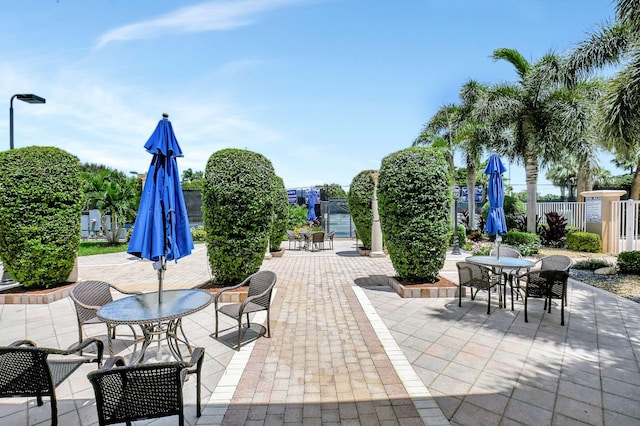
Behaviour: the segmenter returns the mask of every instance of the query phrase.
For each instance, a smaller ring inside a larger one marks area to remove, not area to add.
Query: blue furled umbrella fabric
[[[313,187],[311,187],[307,195],[308,203],[308,215],[307,220],[312,222],[316,220],[315,207],[318,201],[318,197],[316,189]]]
[[[162,283],[167,260],[177,260],[190,254],[194,247],[185,203],[181,187],[176,158],[184,156],[175,136],[168,115],[164,115],[144,147],[153,157],[147,174],[135,224],[128,248],[128,253],[154,262],[154,268],[158,270],[159,288],[159,301],[162,302]]]
[[[507,228],[504,210],[504,189],[502,175],[506,170],[497,153],[492,153],[485,169],[484,173],[489,175],[488,192],[488,196],[490,207],[485,228],[486,232],[491,235],[496,235],[497,249],[499,258],[499,245],[501,241],[501,235],[506,234]]]

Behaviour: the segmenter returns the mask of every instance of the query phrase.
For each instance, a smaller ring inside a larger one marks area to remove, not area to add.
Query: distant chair
[[[311,234],[311,238],[312,250],[324,250],[324,245],[325,233],[322,231],[318,231]]]
[[[43,397],[49,397],[51,405],[51,422],[53,426],[57,425],[57,408],[55,388],[66,379],[84,363],[95,362],[100,366],[102,362],[103,348],[103,341],[92,337],[66,350],[51,348],[37,347],[33,341],[25,340],[16,341],[8,346],[0,347],[0,397],[36,397],[38,407],[43,405]],[[96,353],[89,356],[76,356],[90,345],[95,345]],[[48,360],[48,355],[53,355],[56,357]]]
[[[295,232],[291,230],[287,230],[286,232],[288,237],[289,247],[290,251],[291,249],[291,245],[293,242],[295,250],[296,249],[300,249],[301,245],[302,245],[302,241],[300,237],[296,236]]]
[[[184,408],[183,387],[187,373],[196,373],[196,411],[197,417],[201,417],[201,372],[204,355],[204,348],[195,348],[189,363],[180,361],[140,364],[125,366],[123,357],[109,358],[102,369],[90,372],[87,376],[94,389],[99,423],[100,426],[125,422],[129,426],[132,421],[158,418],[178,415],[178,425],[184,426]]]
[[[101,281],[81,281],[73,286],[70,293],[70,296],[74,303],[76,309],[79,337],[79,341],[83,340],[82,326],[86,324],[98,324],[104,322],[97,317],[97,312],[100,308],[113,300],[111,291],[112,289],[123,294],[133,295],[134,294],[140,294],[140,292],[131,292],[122,290],[111,284]],[[111,337],[115,339],[115,333],[116,325],[107,325],[107,330]],[[136,334],[133,327],[129,325],[134,335],[134,339],[136,339]]]
[[[490,314],[491,298],[491,289],[499,284],[499,280],[494,277],[490,268],[464,261],[456,263],[459,279],[459,306],[462,306],[462,287],[465,286],[470,287],[471,298],[473,301],[479,290],[483,290],[487,291],[487,314]]]
[[[215,329],[215,337],[218,338],[219,324],[218,312],[237,320],[238,324],[238,331],[237,350],[240,350],[242,331],[242,317],[245,313],[247,317],[247,327],[250,327],[249,313],[267,310],[267,337],[271,337],[270,330],[270,313],[271,295],[277,280],[276,274],[271,271],[259,271],[235,286],[223,288],[216,293],[214,297],[215,317],[216,322]],[[249,286],[247,298],[242,303],[233,303],[220,305],[219,300],[222,294],[227,291],[239,288],[245,285]]]
[[[328,242],[330,247],[330,250],[333,250],[333,242],[334,236],[336,232],[335,230],[331,230],[325,237],[325,242]]]

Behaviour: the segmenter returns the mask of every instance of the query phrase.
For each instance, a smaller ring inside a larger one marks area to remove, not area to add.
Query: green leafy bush
[[[459,247],[464,247],[464,246],[466,242],[467,234],[465,226],[461,224],[458,224],[456,228],[456,233],[458,237],[458,243]],[[454,235],[452,231],[449,245],[453,245],[454,241]]]
[[[573,269],[584,270],[588,270],[593,271],[602,268],[614,266],[611,262],[603,259],[586,259],[575,262],[571,267]]]
[[[617,267],[620,272],[625,273],[636,274],[640,274],[640,251],[626,251],[618,254],[617,263]]]
[[[198,241],[199,242],[206,241],[206,232],[204,226],[200,225],[196,227],[191,226],[190,231],[194,242]]]
[[[226,285],[238,283],[251,274],[258,271],[263,261],[273,221],[276,186],[275,173],[271,162],[262,155],[248,150],[232,149],[224,149],[211,155],[206,166],[205,177],[206,182],[203,191],[203,216],[209,260],[215,283]]]
[[[288,212],[288,220],[287,229],[292,230],[307,225],[307,220],[308,210],[306,206],[302,206],[295,204],[290,204]]]
[[[60,149],[51,147],[28,147],[0,152],[0,256],[6,269],[16,281],[20,282],[24,287],[49,288],[65,282],[73,268],[80,241],[81,198],[80,165],[78,158]]]
[[[286,233],[289,216],[289,205],[287,191],[281,177],[275,175],[274,210],[274,219],[271,232],[269,237],[270,251],[279,251],[281,242],[286,238]]]
[[[525,256],[530,256],[539,252],[541,245],[539,236],[533,233],[517,231],[508,231],[506,235],[503,236],[503,243],[509,245]]]
[[[364,170],[354,177],[351,183],[347,197],[348,201],[349,209],[358,237],[362,242],[363,248],[368,249],[371,247],[371,234],[373,215],[371,208],[371,204],[374,190],[374,182],[372,178],[373,170]]]
[[[451,234],[451,209],[452,197],[450,177],[447,163],[442,153],[431,147],[418,146],[404,149],[388,155],[382,160],[379,177],[378,199],[383,235],[389,255],[400,280],[407,282],[436,282],[443,266]]]
[[[586,232],[575,232],[567,234],[566,243],[568,249],[576,251],[596,253],[602,252],[602,245],[601,238],[598,234]]]

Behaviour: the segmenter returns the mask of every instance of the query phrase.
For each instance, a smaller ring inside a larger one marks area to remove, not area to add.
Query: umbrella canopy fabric
[[[164,269],[164,261],[169,260],[177,260],[190,254],[194,247],[185,203],[181,187],[176,158],[183,155],[175,136],[171,124],[165,115],[147,142],[144,147],[153,157],[148,172],[139,206],[138,213],[127,252],[141,258],[157,262],[154,266],[157,269]]]
[[[307,195],[308,201],[308,215],[307,220],[310,221],[316,221],[315,206],[318,201],[318,197],[316,189],[313,187],[311,187],[310,190]]]
[[[504,210],[504,190],[502,176],[506,169],[497,153],[492,153],[485,169],[484,173],[489,175],[488,192],[488,196],[490,207],[485,228],[485,231],[491,235],[501,235],[506,234],[507,228]]]

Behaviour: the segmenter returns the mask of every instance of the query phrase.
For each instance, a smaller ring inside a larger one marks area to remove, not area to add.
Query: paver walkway
[[[213,306],[183,319],[190,340],[207,351],[203,371],[203,417],[195,418],[194,387],[189,381],[185,384],[187,424],[437,424],[476,425],[547,424],[640,425],[640,330],[640,305],[570,279],[565,328],[559,325],[559,309],[555,304],[550,315],[542,312],[542,301],[531,301],[529,323],[524,323],[521,303],[517,301],[515,311],[493,307],[491,315],[486,316],[486,300],[482,294],[476,302],[465,298],[461,308],[454,299],[402,299],[386,285],[386,277],[394,274],[390,259],[357,256],[353,240],[335,240],[335,250],[312,253],[288,250],[283,257],[263,262],[263,269],[273,270],[279,277],[272,309],[272,338],[248,341],[239,352],[232,349],[236,324],[223,318],[224,339],[213,339]],[[44,346],[67,347],[78,339],[72,301],[65,299],[46,305],[0,305],[1,345],[26,337]],[[118,285],[153,290],[158,281],[148,262],[135,261],[122,254],[80,259],[79,279],[102,279]],[[92,391],[85,374],[95,367],[85,366],[57,390],[60,425],[94,425],[97,421]],[[191,287],[210,279],[203,246],[192,255],[170,265],[165,277],[165,288]],[[37,407],[31,398],[0,399],[0,421],[1,425],[49,424],[50,407]],[[465,257],[448,255],[442,275],[457,282],[455,262]],[[104,326],[85,329],[87,335],[105,335]],[[119,350],[125,355],[131,352],[130,342],[122,339]],[[257,330],[265,315],[252,316],[252,328]],[[175,419],[164,419],[150,424],[175,424]]]

